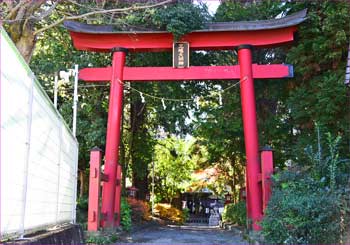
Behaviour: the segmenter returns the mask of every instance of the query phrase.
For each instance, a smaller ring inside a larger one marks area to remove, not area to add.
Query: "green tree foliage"
[[[224,211],[222,214],[222,221],[226,223],[228,223],[237,224],[241,226],[245,226],[246,224],[246,203],[245,201],[241,201],[235,204],[233,203],[225,205]]]
[[[281,81],[255,80],[260,138],[260,145],[268,143],[276,149],[275,160],[278,167],[285,168],[284,161],[289,160],[294,160],[293,166],[304,166],[280,174],[273,190],[273,195],[263,223],[263,232],[268,243],[338,243],[349,225],[349,220],[344,220],[347,215],[349,203],[349,167],[343,160],[339,160],[348,154],[349,132],[348,128],[349,104],[346,88],[343,83],[348,42],[350,35],[349,17],[350,5],[344,1],[301,1],[282,4],[276,1],[263,1],[259,3],[242,5],[238,3],[226,2],[220,6],[216,16],[217,20],[249,20],[275,17],[288,9],[291,13],[308,7],[308,21],[299,27],[298,41],[291,48],[254,51],[255,62],[264,63],[288,62],[295,66],[295,78]],[[317,142],[316,137],[310,137],[314,132],[315,120],[323,126],[318,129],[322,132],[331,132],[338,136],[333,138],[328,134]],[[324,149],[316,145],[328,145]],[[346,140],[340,141],[340,134]],[[308,153],[304,154],[306,144]],[[266,54],[270,54],[267,59]]]
[[[292,46],[272,49],[264,49],[254,50],[254,62],[261,63],[289,63],[295,66],[295,78],[279,80],[255,80],[255,89],[257,100],[257,109],[260,145],[270,144],[275,150],[276,165],[282,168],[287,159],[297,160],[302,156],[304,146],[310,143],[310,134],[314,129],[314,122],[318,121],[323,125],[323,129],[332,133],[344,135],[344,140],[340,147],[341,155],[348,151],[349,133],[348,127],[349,103],[345,85],[343,85],[345,64],[347,52],[347,41],[350,35],[349,20],[349,13],[350,5],[345,1],[291,1],[282,4],[278,1],[262,1],[244,4],[228,1],[221,4],[214,19],[219,21],[251,20],[273,18],[287,13],[290,14],[305,8],[308,8],[308,20],[299,27],[297,41]],[[239,99],[235,105],[239,108]]]
[[[244,143],[240,94],[239,85],[232,87],[237,81],[224,81],[219,83],[208,89],[216,92],[215,96],[202,102],[200,110],[195,113],[196,118],[194,135],[198,138],[200,142],[208,148],[211,163],[218,164],[223,167],[229,162],[233,171],[231,178],[234,181],[226,181],[226,183],[232,186],[233,194],[234,198],[238,198],[239,189],[245,185],[244,168],[245,157],[244,152]],[[283,149],[289,132],[288,125],[286,125],[279,119],[283,116],[284,110],[276,111],[277,105],[283,98],[283,92],[281,95],[281,88],[285,87],[285,83],[279,81],[255,80],[256,88],[260,136],[260,145],[269,144],[274,146],[277,150],[275,157],[280,160],[281,154],[278,150]],[[258,4],[243,4],[236,2],[225,1],[220,5],[214,18],[215,21],[231,21],[246,20],[269,19],[273,18],[282,12],[286,11],[287,7],[275,1],[264,1]],[[260,63],[276,63],[283,62],[286,53],[279,49],[254,50],[254,61]],[[211,60],[211,64],[220,65],[233,65],[238,63],[236,53],[232,51],[224,51],[220,52],[210,52],[206,55]],[[271,54],[273,54],[274,59],[270,58]],[[230,88],[226,92],[225,88]]]
[[[245,4],[238,1],[224,1],[219,7],[215,15],[215,21],[244,21],[273,19],[278,15],[284,12],[285,13],[289,7],[289,5],[283,4],[279,1],[253,1],[253,3],[249,3]]]
[[[67,32],[60,28],[56,28],[47,30],[45,38],[37,40],[37,48],[34,53],[30,65],[32,69],[41,82],[50,97],[53,98],[54,76],[57,71],[72,69],[76,63],[81,67],[87,67],[89,64],[93,66],[106,66],[110,61],[109,55],[101,54],[94,54],[75,50],[71,42],[64,41],[70,38]],[[83,171],[88,168],[89,158],[89,150],[96,146],[104,150],[107,119],[108,97],[109,91],[108,87],[95,87],[79,81],[79,98],[77,128],[77,137],[79,144],[79,170]],[[73,81],[66,83],[59,81],[58,96],[58,108],[69,126],[72,125]],[[86,182],[84,188],[86,192]],[[84,172],[83,176],[87,175]]]
[[[262,226],[266,241],[270,243],[295,243],[302,244],[309,243],[322,244],[339,243],[350,225],[349,212],[350,201],[349,197],[350,191],[349,185],[350,175],[350,168],[349,159],[339,159],[339,147],[341,140],[340,136],[334,137],[329,133],[325,134],[326,144],[321,144],[321,133],[317,125],[317,137],[319,143],[315,151],[312,146],[305,147],[305,154],[309,163],[296,165],[289,169],[275,175],[274,180],[273,194],[268,206]]]
[[[285,154],[285,150],[288,146],[289,126],[284,119],[287,108],[283,104],[286,94],[287,81],[285,79],[281,80],[259,80],[255,79],[255,91],[257,102],[257,111],[259,131],[259,140],[261,146],[270,145],[275,149],[275,157],[277,163],[285,161],[290,156]],[[289,6],[284,5],[277,1],[263,1],[256,3],[243,4],[238,2],[233,2],[227,1],[220,5],[215,16],[215,21],[263,20],[261,19],[272,19],[281,13],[285,13]],[[227,95],[228,99],[224,103],[223,109],[219,109],[232,113],[225,113],[225,115],[231,115],[223,119],[221,124],[217,125],[218,129],[223,124],[232,129],[226,132],[233,132],[226,135],[226,142],[232,142],[229,147],[222,147],[228,153],[220,155],[233,154],[241,159],[240,162],[244,162],[244,144],[241,111],[240,91],[238,90],[231,92]],[[272,63],[281,63],[285,62],[285,51],[281,48],[275,48],[273,49],[254,49],[253,54],[254,58],[253,62],[265,64]],[[237,64],[237,56],[233,53],[232,58],[234,64]],[[222,113],[218,110],[219,114],[215,115],[215,118],[219,118]]]
[[[95,24],[102,24],[107,22],[114,25],[115,30],[158,30],[167,31],[173,34],[175,40],[179,40],[184,35],[194,30],[203,28],[205,24],[211,17],[208,12],[207,6],[204,4],[195,5],[190,3],[181,3],[177,2],[175,3],[168,4],[158,8],[151,8],[137,12],[129,11],[127,16],[123,18],[114,18],[102,16]]]
[[[198,82],[186,83],[180,86],[176,83],[168,83],[160,82],[158,83],[133,83],[126,99],[128,104],[126,107],[130,111],[124,113],[127,125],[129,123],[127,139],[124,145],[128,148],[128,158],[124,162],[129,165],[128,170],[128,174],[133,177],[133,183],[140,191],[140,197],[143,198],[148,191],[147,173],[148,175],[148,166],[152,158],[152,154],[155,144],[154,138],[160,128],[164,129],[167,132],[179,135],[184,135],[191,130],[191,125],[186,124],[186,118],[188,118],[188,111],[195,106],[170,100],[165,100],[165,108],[160,99],[155,99],[152,96],[174,99],[190,98],[193,96],[204,93],[204,88],[200,86]],[[134,28],[139,28],[168,30],[174,34],[174,38],[180,38],[180,36],[192,30],[200,27],[207,17],[207,11],[205,7],[201,6],[195,6],[191,4],[176,4],[157,9],[149,9],[143,12],[129,14],[124,20],[127,29]],[[131,66],[171,66],[172,57],[170,53],[131,53],[128,57],[127,64]],[[193,53],[194,65],[196,58],[202,55]],[[145,98],[145,101],[142,100],[140,91]]]
[[[194,30],[199,30],[203,28],[206,20],[207,22],[210,17],[206,5],[181,4],[176,4],[169,7],[165,6],[162,8],[156,10],[154,16],[152,17],[152,21],[155,25],[160,27],[161,29],[165,29],[169,32],[173,33],[175,40],[179,40],[183,35],[190,32]]]
[[[172,199],[187,187],[191,178],[191,174],[195,167],[198,160],[196,157],[192,159],[192,154],[195,149],[194,140],[186,141],[173,136],[158,140],[158,143],[155,148],[154,171],[155,180],[156,200],[172,202]]]
[[[244,145],[242,124],[240,104],[239,85],[232,88],[223,93],[222,90],[232,86],[232,82],[223,82],[217,85],[220,89],[216,89],[218,92],[215,96],[202,102],[200,110],[195,113],[196,118],[194,124],[196,125],[194,134],[198,139],[199,143],[207,148],[209,155],[209,159],[208,164],[215,165],[223,171],[220,177],[222,186],[221,191],[213,186],[212,189],[220,194],[224,191],[226,186],[230,186],[233,193],[233,198],[237,200],[239,193],[239,189],[244,186],[245,179],[244,174]],[[222,105],[220,105],[220,98],[219,92],[221,94]],[[217,188],[221,185],[218,183]]]
[[[118,4],[118,2],[112,1],[79,0],[57,1],[33,0],[15,0],[11,1],[0,1],[0,20],[4,25],[15,44],[25,60],[29,63],[31,57],[36,45],[36,41],[39,36],[47,30],[58,26],[66,20],[84,20],[92,24],[103,24],[107,22],[116,24],[114,20],[123,20],[123,16],[127,14],[131,14],[135,11],[140,10],[146,10],[160,6],[171,2],[171,0],[159,1],[156,3],[148,5],[140,5],[137,0],[126,4]]]
[[[216,20],[254,20],[274,17],[289,10],[289,14],[308,7],[308,20],[299,27],[298,39],[296,43],[287,49],[283,48],[254,51],[255,62],[264,63],[277,63],[285,62],[293,64],[295,68],[295,78],[281,81],[255,80],[255,88],[257,100],[260,145],[267,143],[271,145],[276,149],[275,162],[280,168],[285,169],[284,161],[289,160],[296,169],[281,173],[273,190],[273,196],[270,202],[263,225],[263,231],[268,243],[339,243],[342,232],[350,222],[342,220],[346,215],[348,203],[348,197],[349,166],[342,159],[348,152],[349,132],[348,128],[349,104],[346,88],[343,83],[348,42],[350,35],[349,17],[350,5],[345,1],[292,1],[282,4],[277,1],[264,1],[252,4],[243,4],[232,2],[226,2],[220,6],[216,15]],[[340,141],[338,136],[333,139],[330,134],[317,141],[317,137],[313,137],[315,128],[315,121],[319,122],[321,132],[330,132],[334,135],[341,135],[344,140]],[[306,144],[308,153],[304,154]],[[324,144],[328,147],[316,147]]]
[[[121,218],[120,222],[123,229],[123,230],[128,231],[130,231],[132,225],[131,218],[131,208],[129,204],[128,203],[126,198],[122,198],[121,201]]]
[[[314,120],[323,125],[324,131],[328,131],[334,134],[338,134],[343,135],[344,140],[340,147],[341,155],[348,151],[349,133],[349,101],[347,93],[347,89],[344,85],[344,75],[345,63],[347,52],[347,43],[350,37],[349,17],[350,5],[345,1],[336,2],[334,1],[307,1],[296,4],[294,8],[302,8],[307,7],[309,10],[309,21],[300,27],[298,44],[291,48],[287,55],[287,61],[295,64],[295,78],[289,88],[288,95],[285,102],[290,111],[287,119],[292,126],[294,133],[290,140],[295,146],[289,150],[295,156],[301,155],[303,147],[301,146],[309,144],[310,139],[309,135],[314,131]]]
[[[262,224],[265,237],[267,243],[282,244],[326,244],[339,243],[341,231],[341,217],[340,200],[336,194],[320,187],[319,182],[305,176],[301,178],[299,177],[289,179],[289,181],[284,180],[282,185],[275,185],[273,195],[271,199]]]

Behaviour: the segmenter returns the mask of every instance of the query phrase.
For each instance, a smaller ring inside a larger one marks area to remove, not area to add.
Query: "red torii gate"
[[[86,68],[79,71],[79,78],[88,82],[111,82],[110,90],[104,173],[100,173],[101,152],[96,150],[91,153],[90,183],[95,183],[95,188],[90,187],[89,198],[89,213],[88,230],[96,230],[100,227],[99,216],[99,180],[104,180],[102,192],[101,223],[102,227],[120,226],[121,169],[118,158],[123,95],[123,81],[154,81],[191,80],[225,80],[240,79],[241,97],[246,155],[246,189],[248,218],[252,220],[252,226],[255,231],[260,229],[258,223],[261,219],[268,200],[270,187],[268,179],[272,172],[272,153],[265,152],[260,162],[254,88],[253,78],[281,78],[293,76],[293,67],[289,65],[262,65],[252,64],[252,47],[272,47],[293,42],[298,25],[306,19],[306,9],[292,15],[280,19],[253,21],[208,23],[205,29],[197,30],[183,36],[181,41],[189,43],[191,50],[226,50],[238,47],[238,57],[239,65],[231,66],[201,66],[178,69],[171,67],[124,67],[127,52],[148,52],[169,51],[173,49],[173,34],[163,31],[115,31],[113,26],[107,25],[91,25],[67,21],[63,24],[69,31],[75,47],[80,50],[113,53],[112,66],[103,68]],[[261,170],[261,163],[265,166]]]

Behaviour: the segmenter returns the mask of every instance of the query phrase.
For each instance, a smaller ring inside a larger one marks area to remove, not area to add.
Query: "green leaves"
[[[166,7],[157,9],[152,17],[152,22],[161,29],[165,29],[169,32],[173,33],[175,40],[179,40],[183,35],[190,32],[194,30],[201,29],[204,27],[204,23],[209,20],[209,14],[206,5],[181,4],[173,4],[175,5],[164,6]]]
[[[188,185],[191,178],[191,175],[197,166],[199,159],[193,154],[195,149],[194,140],[183,140],[173,136],[171,137],[159,140],[155,148],[155,159],[154,161],[155,165],[154,169],[155,173],[155,177],[157,200],[166,200],[170,202],[180,191],[184,191]]]
[[[341,227],[342,225],[345,227],[349,226],[349,220],[343,221],[346,212],[350,212],[346,208],[350,203],[347,199],[349,195],[348,182],[350,177],[349,170],[342,173],[339,166],[345,161],[340,160],[338,148],[341,138],[340,136],[333,137],[330,133],[326,133],[326,145],[321,144],[321,138],[318,139],[318,148],[315,153],[311,146],[306,147],[308,158],[311,162],[306,168],[304,164],[293,164],[291,169],[281,172],[273,177],[273,193],[270,201],[262,224],[263,232],[268,243],[306,244],[322,244],[339,243],[342,235],[346,229]],[[319,126],[317,125],[318,135],[319,133]],[[350,168],[348,160],[346,165]],[[347,178],[342,178],[345,174]]]
[[[123,230],[128,231],[130,231],[132,225],[131,216],[132,211],[130,206],[128,203],[126,198],[122,198],[121,201],[121,217],[120,222],[123,229]]]
[[[222,214],[222,219],[224,222],[228,222],[233,224],[237,224],[241,226],[245,226],[246,224],[246,203],[245,201],[241,201],[239,202],[233,205],[233,203],[225,205],[224,211]]]
[[[265,1],[243,4],[239,2],[235,1],[224,1],[219,7],[215,15],[215,21],[241,21],[273,19],[275,17],[288,9],[288,4],[282,4],[277,1]]]
[[[341,229],[340,228],[340,209],[338,196],[331,192],[319,187],[318,183],[307,178],[299,178],[292,181],[297,181],[297,185],[288,185],[288,188],[282,187],[275,185],[272,198],[269,203],[262,225],[266,243],[281,244],[324,244],[339,243]]]

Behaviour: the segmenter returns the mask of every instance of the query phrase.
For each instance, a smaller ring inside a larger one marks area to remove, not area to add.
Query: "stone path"
[[[232,231],[223,230],[218,227],[199,226],[191,225],[178,226],[170,225],[165,226],[154,226],[131,233],[121,239],[117,244],[162,244],[249,244],[241,238],[241,233],[238,229],[230,230]]]

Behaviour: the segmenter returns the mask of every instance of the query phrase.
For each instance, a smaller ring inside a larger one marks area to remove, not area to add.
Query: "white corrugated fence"
[[[1,118],[1,163],[0,167],[1,177],[1,190],[0,194],[1,206],[1,236],[20,236],[30,231],[69,222],[75,223],[77,169],[78,159],[78,143],[61,116],[54,107],[50,99],[43,90],[27,65],[4,30],[0,27],[1,31]]]

